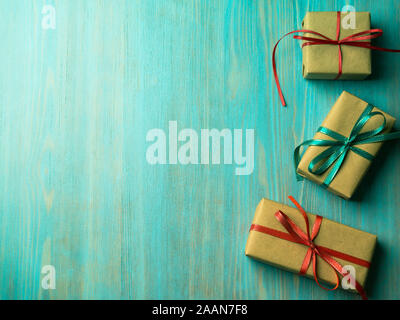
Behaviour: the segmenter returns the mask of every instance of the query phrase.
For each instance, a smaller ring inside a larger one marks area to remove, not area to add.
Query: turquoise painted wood
[[[321,290],[313,281],[251,260],[244,255],[244,247],[255,208],[262,196],[285,203],[289,194],[295,196],[307,210],[378,235],[379,242],[367,289],[372,299],[400,299],[400,211],[400,143],[386,144],[354,199],[346,202],[309,182],[296,182],[292,161],[293,148],[304,139],[312,136],[343,89],[380,107],[396,117],[400,118],[400,55],[373,52],[373,76],[365,82],[305,81],[301,75],[301,50],[297,41],[286,39],[279,48],[277,64],[289,107],[283,108],[279,103],[271,68],[271,49],[280,35],[299,27],[306,11],[339,10],[346,4],[354,5],[358,11],[371,11],[373,27],[383,28],[385,34],[376,44],[400,48],[400,2],[395,0],[325,1],[222,1],[20,0],[0,2],[1,65],[0,82],[0,299],[343,299],[359,299],[356,295],[340,290],[332,293]],[[250,175],[238,176],[234,174],[235,165],[150,165],[146,159],[146,133],[155,127],[168,131],[168,122],[177,120],[178,129],[191,128],[200,133],[201,128],[255,129],[254,172]],[[56,10],[56,29],[42,30],[42,6],[52,4]],[[56,290],[43,290],[41,268],[53,264],[56,270]]]

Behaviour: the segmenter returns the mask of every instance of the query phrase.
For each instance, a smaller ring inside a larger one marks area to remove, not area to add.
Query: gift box
[[[272,67],[279,97],[283,106],[287,105],[283,94],[278,75],[276,60],[277,47],[281,40],[288,36],[293,36],[294,39],[301,41],[303,57],[303,77],[309,79],[334,79],[361,80],[371,74],[371,50],[400,53],[400,50],[381,47],[371,44],[371,39],[375,39],[383,35],[383,30],[379,29],[370,29],[370,12],[362,12],[342,13],[338,11],[336,12],[308,12],[302,22],[303,28],[299,30],[293,30],[283,35],[276,43],[272,52]],[[353,14],[355,18],[354,25],[346,23],[349,18],[352,19]]]
[[[338,75],[339,66],[339,49],[337,45],[331,45],[321,44],[319,45],[310,45],[304,46],[302,50],[303,58],[303,77],[309,79],[336,79]],[[341,46],[342,62],[342,69],[340,77],[341,80],[360,80],[364,79],[371,74],[371,50],[366,48],[344,45]],[[302,29],[315,31],[331,39],[337,39],[338,12],[307,12],[302,24]],[[356,12],[350,14],[355,14],[355,29],[344,29],[341,22],[343,17],[347,16],[350,13],[340,13],[341,18],[339,23],[340,29],[338,41],[357,33],[372,29],[370,28],[370,12]],[[323,38],[307,32],[304,36],[309,37]],[[363,42],[371,42],[368,39]],[[303,43],[309,42],[304,39]]]
[[[322,255],[316,255],[316,270],[314,271],[311,263],[303,274],[311,278],[315,276],[319,281],[333,285],[337,284],[336,276],[330,264],[326,262],[323,258],[335,260],[337,268],[351,265],[354,269],[354,274],[358,292],[362,293],[367,277],[369,268],[373,255],[377,239],[375,235],[355,229],[345,225],[303,211],[307,218],[310,226],[309,230],[317,231],[317,235],[311,234],[313,244],[306,245],[292,240],[290,232],[284,227],[285,222],[278,219],[285,216],[301,229],[306,234],[306,224],[299,209],[269,200],[263,198],[257,207],[246,245],[245,254],[250,257],[260,261],[288,271],[299,273],[310,248],[315,247]],[[319,220],[319,230],[314,225],[317,219]],[[327,253],[329,257],[323,256]],[[295,205],[299,206],[294,200]]]
[[[371,164],[382,145],[381,141],[400,138],[399,132],[387,134],[394,125],[395,118],[351,94],[344,91],[334,105],[315,135],[313,140],[305,141],[301,146],[308,147],[300,159],[298,146],[295,152],[295,162],[297,174],[321,185],[335,194],[347,199],[351,198]],[[338,146],[331,146],[329,141],[333,141]],[[371,130],[377,130],[366,137]],[[328,141],[323,143],[317,140]]]

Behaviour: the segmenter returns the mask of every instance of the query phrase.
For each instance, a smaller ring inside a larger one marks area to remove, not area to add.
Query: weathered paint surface
[[[385,34],[376,44],[400,48],[400,3],[394,0],[332,1],[200,1],[21,0],[0,2],[1,65],[0,82],[0,299],[159,299],[213,298],[220,299],[359,299],[356,295],[344,291],[328,292],[322,290],[312,281],[248,259],[244,254],[244,246],[256,205],[263,196],[283,203],[291,193],[310,211],[378,235],[379,242],[367,289],[371,298],[400,298],[399,276],[400,260],[400,143],[386,144],[353,201],[345,201],[308,182],[296,182],[292,161],[293,148],[304,139],[311,137],[339,95],[344,89],[378,106],[396,117],[400,118],[400,54],[373,52],[373,75],[368,81],[305,81],[301,75],[301,52],[298,42],[287,38],[278,49],[279,71],[289,107],[283,108],[279,103],[271,68],[271,50],[280,35],[299,27],[306,11],[339,10],[347,3],[354,5],[358,11],[371,11],[373,27],[383,28]],[[203,128],[255,129],[255,169],[250,176],[235,176],[235,165],[149,165],[146,160],[146,133],[153,128],[168,129],[169,120],[177,120],[178,129],[192,128],[198,132]],[[56,9],[56,29],[42,30],[42,6],[51,3]],[[41,268],[49,264],[56,268],[56,290],[43,290]]]

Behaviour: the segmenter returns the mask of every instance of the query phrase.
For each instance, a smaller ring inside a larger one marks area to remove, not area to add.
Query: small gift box
[[[306,45],[302,47],[303,59],[303,77],[309,79],[323,79],[362,80],[371,74],[371,50],[360,47],[344,45],[339,49],[338,46],[318,44],[320,45]],[[327,12],[307,12],[302,24],[302,29],[315,31],[331,39],[340,40],[344,39],[352,35],[371,29],[370,24],[370,12],[353,12],[355,20],[354,29],[350,28],[344,29],[342,25],[342,17],[348,16],[348,13]],[[304,37],[314,37],[323,39],[323,37],[309,33],[305,33]],[[304,39],[303,44],[310,42]],[[368,39],[363,42],[371,42]],[[338,66],[341,62],[341,67]]]
[[[377,239],[375,235],[352,228],[306,212],[301,207],[293,198],[289,197],[297,208],[295,208],[266,199],[262,199],[256,210],[253,222],[250,229],[245,251],[246,255],[265,263],[312,278],[312,276],[321,287],[320,281],[338,287],[340,278],[346,277],[350,284],[349,289],[358,292],[362,297],[367,298],[363,289],[365,284]]]
[[[276,63],[276,53],[279,42],[287,36],[292,35],[294,39],[300,40],[303,53],[303,77],[309,79],[344,79],[361,80],[371,74],[371,50],[376,50],[386,52],[400,52],[400,50],[380,47],[371,44],[371,40],[382,36],[384,30],[378,29],[370,29],[370,12],[353,12],[349,15],[354,15],[355,19],[354,25],[343,24],[343,19],[347,20],[349,13],[333,12],[307,12],[302,24],[303,28],[299,30],[294,30],[283,35],[276,43],[273,49],[272,56],[272,66],[278,92],[282,105],[286,105],[279,79]]]
[[[319,184],[330,191],[346,199],[350,198],[360,183],[381,146],[383,141],[391,140],[400,138],[400,132],[388,133],[394,125],[395,118],[349,93],[344,91],[334,105],[315,135],[314,139],[305,141],[295,149],[294,157],[297,174]],[[308,148],[300,158],[300,150],[303,146]]]

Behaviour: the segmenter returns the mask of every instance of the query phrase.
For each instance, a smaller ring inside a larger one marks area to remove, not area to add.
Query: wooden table
[[[278,67],[288,104],[287,109],[280,105],[271,69],[271,54],[274,43],[283,33],[299,28],[306,11],[339,11],[347,1],[151,1],[96,0],[42,1],[0,1],[2,46],[0,59],[0,299],[358,299],[357,295],[341,290],[332,293],[321,290],[313,281],[251,260],[243,253],[254,209],[262,197],[288,203],[287,196],[292,194],[309,211],[378,235],[379,241],[367,288],[371,299],[400,299],[399,275],[400,261],[400,142],[386,144],[353,200],[344,201],[310,182],[296,182],[292,161],[294,147],[314,133],[341,92],[346,90],[398,117],[400,113],[400,54],[373,52],[373,76],[367,81],[306,81],[301,76],[301,50],[298,42],[287,38],[278,49]],[[168,133],[169,121],[176,121],[178,131],[189,127],[200,135],[201,129],[255,129],[254,171],[249,175],[235,175],[236,164],[176,164],[150,165],[145,156],[151,143],[145,140],[150,129],[159,128]],[[393,0],[373,1],[350,1],[358,11],[371,11],[373,27],[384,29],[384,35],[375,44],[400,49],[400,2]],[[47,2],[56,8],[56,29],[42,29],[42,8]],[[42,289],[42,267],[53,264],[56,272],[56,290]]]

